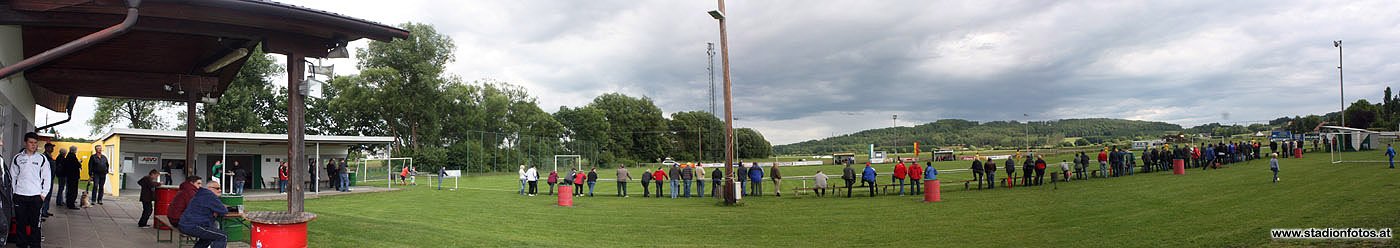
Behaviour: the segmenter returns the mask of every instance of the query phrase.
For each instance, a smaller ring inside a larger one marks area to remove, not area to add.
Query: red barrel
[[[1182,159],[1174,159],[1173,162],[1173,173],[1177,175],[1184,175],[1185,173],[1185,161]]]
[[[271,248],[280,248],[284,247],[295,248],[304,248],[308,246],[307,237],[307,224],[316,218],[315,214],[307,212],[292,213],[284,212],[250,212],[242,216],[251,223],[252,229],[249,235],[249,243],[250,247]]]
[[[1303,158],[1303,150],[1300,148],[1295,148],[1294,151],[1294,157],[1297,158]]]
[[[925,180],[924,183],[925,190],[924,195],[924,202],[941,202],[941,188],[939,180]]]
[[[572,198],[573,193],[572,186],[560,186],[558,193],[558,205],[566,207],[573,207]]]
[[[155,215],[167,215],[169,206],[172,203],[175,196],[178,192],[178,186],[159,186],[155,191],[156,195],[156,200],[154,208]],[[161,225],[157,222],[157,228],[164,230],[170,230],[170,226]]]
[[[279,247],[293,247],[302,248],[307,247],[307,223],[285,224],[269,224],[253,222],[252,226],[253,230],[250,235],[250,244],[254,247],[270,248]]]

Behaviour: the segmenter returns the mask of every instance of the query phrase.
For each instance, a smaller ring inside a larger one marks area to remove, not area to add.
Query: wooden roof
[[[200,95],[221,96],[246,60],[245,56],[218,70],[205,72],[204,67],[241,48],[250,51],[260,44],[269,53],[296,53],[311,57],[325,57],[330,48],[363,38],[385,41],[409,36],[406,30],[322,11],[268,1],[252,0],[147,0],[139,3],[139,18],[131,31],[112,39],[26,71],[24,77],[30,82],[37,104],[56,111],[67,111],[69,96],[185,101],[189,97],[163,88],[168,84]],[[30,57],[121,22],[127,12],[127,2],[118,0],[0,0],[0,25],[22,25],[25,58]]]

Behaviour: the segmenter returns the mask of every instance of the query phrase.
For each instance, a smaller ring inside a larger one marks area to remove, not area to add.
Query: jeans
[[[1100,175],[1101,177],[1106,178],[1108,177],[1107,173],[1108,171],[1104,162],[1100,161],[1100,171],[1099,169]]]
[[[747,180],[741,180],[743,179],[739,180],[738,181],[738,186],[740,187],[741,195],[745,195],[745,196],[749,195],[747,191],[748,191],[747,185],[748,186]]]
[[[663,181],[658,180],[654,182],[656,190],[656,192],[655,197],[660,198],[663,196],[663,189],[664,181]]]
[[[52,200],[53,192],[53,188],[50,188],[46,195],[40,212],[46,217],[50,212],[49,211],[50,204]]]
[[[621,197],[627,195],[627,182],[617,182],[617,186],[618,190],[617,196]]]
[[[105,175],[99,175],[92,177],[92,181],[90,185],[91,190],[90,195],[90,201],[93,203],[100,203],[102,202],[105,190],[105,182],[106,180]]]
[[[714,197],[718,198],[722,196],[721,189],[722,191],[722,181],[720,180],[713,180],[711,184],[712,184],[712,189],[711,195]]]
[[[900,195],[905,195],[904,179],[896,179],[895,181],[900,191]],[[980,187],[981,182],[979,180],[979,189]]]
[[[683,196],[688,199],[691,195],[691,180],[682,180],[683,182],[684,187]]]
[[[227,237],[222,230],[209,226],[190,225],[186,226],[180,226],[179,228],[181,232],[187,235],[192,236],[198,239],[192,247],[201,247],[224,248],[226,247]]]
[[[1393,169],[1394,168],[1395,168],[1394,158],[1393,156],[1389,156],[1389,168]]]
[[[233,189],[235,194],[242,195],[244,187],[245,181],[241,180],[235,180],[234,185],[234,189]]]
[[[340,190],[346,192],[348,192],[350,188],[349,175],[347,174],[339,174],[339,178],[340,178],[338,182],[340,185]],[[441,188],[442,179],[443,178],[439,177],[439,188]]]
[[[278,180],[279,193],[285,193],[288,184],[288,180]]]
[[[525,195],[526,193],[527,181],[524,179],[520,179],[520,188],[518,192],[521,195]]]
[[[855,179],[844,179],[846,187],[847,192],[848,192],[847,196],[849,199],[852,195],[852,187],[855,182]]]
[[[142,213],[140,219],[139,217],[138,226],[145,227],[143,226],[148,226],[148,221],[153,213],[154,201],[141,201],[142,205]]]
[[[594,189],[596,182],[597,181],[588,181],[587,183],[589,191],[588,194],[589,197],[594,196]]]
[[[985,179],[988,185],[989,190],[990,189],[995,188],[996,181],[995,180],[995,172],[989,172],[985,174]],[[918,182],[918,180],[913,180],[912,182],[917,188]]]
[[[67,178],[63,177],[57,177],[56,184],[57,182],[57,192],[53,195],[57,195],[60,197],[55,200],[56,204],[60,206],[65,205],[65,194],[67,187]]]
[[[646,181],[642,182],[642,183],[644,191],[644,196],[642,197],[650,197],[650,182]]]
[[[874,197],[876,194],[876,188],[875,190],[876,184],[875,180],[863,180],[864,182],[868,184],[870,195],[870,197]]]
[[[1275,184],[1278,180],[1278,170],[1276,169],[1272,169],[1273,175],[1274,175],[1273,180],[1273,181]]]
[[[752,180],[750,184],[752,188],[751,191],[753,191],[753,195],[756,196],[761,196],[762,194],[761,179],[759,180]]]
[[[922,186],[921,179],[912,178],[910,179],[911,183],[911,194],[916,194],[914,195],[920,194],[921,191],[922,193]]]
[[[702,180],[696,180],[695,183],[697,187],[696,194],[697,192],[697,197],[704,197],[705,187],[705,182]]]
[[[673,179],[674,180],[670,180],[670,184],[671,188],[670,192],[670,198],[677,198],[679,193],[679,180]]]

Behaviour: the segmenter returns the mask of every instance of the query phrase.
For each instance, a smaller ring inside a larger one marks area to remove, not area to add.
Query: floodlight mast
[[[726,18],[724,14],[725,9],[724,0],[717,0],[719,9],[708,12],[710,16],[717,20],[719,25],[723,73],[723,85],[725,121],[725,171],[724,199],[725,205],[732,205],[737,203],[737,199],[734,192],[734,173],[733,168],[734,144],[733,125],[732,104],[731,100],[732,96],[731,88],[732,84],[729,64],[728,47],[726,27]]]

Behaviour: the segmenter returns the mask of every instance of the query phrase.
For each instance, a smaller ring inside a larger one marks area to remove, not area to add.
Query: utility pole
[[[896,127],[898,126],[897,123],[898,116],[896,113],[892,118],[892,127]]]

